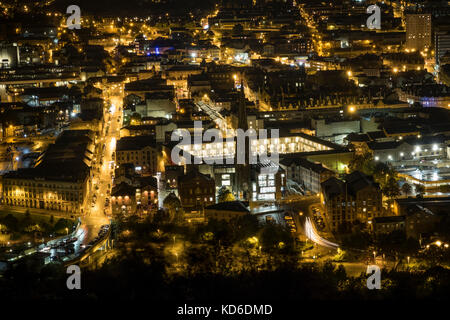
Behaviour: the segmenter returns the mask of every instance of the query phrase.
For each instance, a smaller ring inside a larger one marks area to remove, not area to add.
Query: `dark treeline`
[[[382,271],[382,290],[368,290],[366,286],[366,276],[362,275],[356,278],[347,276],[343,267],[327,263],[322,266],[313,264],[299,265],[292,261],[271,262],[277,264],[270,270],[259,271],[250,269],[236,272],[214,268],[209,271],[203,267],[199,270],[194,266],[189,272],[177,273],[169,273],[163,258],[151,251],[144,255],[132,251],[94,270],[82,270],[81,278],[82,290],[67,290],[66,285],[67,276],[63,267],[56,265],[49,265],[39,271],[34,271],[24,263],[6,272],[0,280],[0,296],[1,300],[57,300],[64,299],[109,301],[114,300],[139,300],[143,299],[164,300],[181,300],[222,301],[231,297],[236,300],[296,300],[300,299],[313,300],[388,300],[425,299],[442,300],[447,299],[450,286],[450,271],[440,267],[434,267],[422,272]],[[153,257],[149,262],[149,256]]]

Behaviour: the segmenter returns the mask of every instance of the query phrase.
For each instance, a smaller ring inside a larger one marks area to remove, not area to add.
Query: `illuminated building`
[[[321,192],[321,183],[332,177],[333,177],[337,174],[331,170],[330,170],[319,163],[314,163],[307,160],[303,158],[287,158],[280,161],[281,166],[286,170],[287,179],[289,179],[300,184],[304,189],[304,191],[309,191],[315,194]]]
[[[276,201],[280,201],[284,194],[286,183],[286,176],[285,172],[281,167],[277,166],[273,163],[262,164],[252,165],[252,178],[251,182],[252,188],[251,199],[253,202],[258,201],[264,202],[266,201],[271,202]],[[276,170],[263,170],[270,166]]]
[[[388,216],[384,217],[378,217],[373,219],[373,223],[372,224],[373,228],[373,232],[378,235],[379,234],[387,234],[397,230],[400,231],[404,232],[405,230],[406,221],[405,216]]]
[[[187,174],[178,178],[178,191],[182,205],[186,212],[203,212],[204,207],[215,203],[215,184],[214,179],[207,175],[200,173],[197,168],[192,168]]]
[[[272,153],[286,154],[306,152],[325,151],[339,149],[342,147],[328,141],[302,133],[295,133],[276,138],[268,138],[250,139],[251,147],[251,151],[254,155],[259,154],[265,151]],[[234,158],[235,154],[236,143],[233,139],[232,141],[228,141],[213,143],[192,144],[180,145],[181,149],[188,152],[194,156],[198,157],[209,158],[221,157],[228,158]]]
[[[147,214],[153,210],[156,210],[158,201],[157,184],[156,178],[152,177],[146,177],[144,181],[140,181],[138,186],[133,185],[123,182],[113,187],[111,194],[111,205],[113,214],[124,214],[128,215],[133,214]]]
[[[19,57],[19,49],[16,43],[12,44],[4,44],[0,45],[0,69],[9,68],[14,68],[18,66],[20,60]]]
[[[431,46],[431,14],[419,13],[421,14],[406,14],[406,48],[409,49],[422,50],[426,48]]]
[[[116,150],[116,165],[131,163],[135,166],[136,170],[145,173],[156,174],[154,173],[164,171],[164,164],[169,161],[166,159],[167,151],[162,150],[162,146],[156,144],[154,136],[136,136],[132,137],[124,137],[117,141]]]
[[[434,36],[435,58],[436,65],[437,64],[444,65],[443,61],[441,61],[445,54],[450,51],[450,31],[448,26],[445,31],[444,29],[441,30],[439,29],[435,31]]]
[[[44,154],[40,156],[34,168],[21,169],[7,173],[3,177],[3,185],[2,192],[4,205],[63,212],[69,214],[78,214],[83,213],[83,207],[89,193],[90,167],[94,148],[93,133],[87,130],[66,130],[58,138],[55,143],[48,148]]]
[[[176,190],[178,187],[178,179],[179,177],[184,175],[184,167],[182,166],[170,165],[166,165],[165,167],[164,178],[165,186],[166,190]]]
[[[363,223],[367,223],[376,217],[383,216],[382,207],[382,194],[379,185],[373,181],[371,177],[367,176],[360,172],[356,171],[346,176],[345,181],[340,180],[334,177],[327,180],[321,184],[322,191],[321,198],[326,209],[326,218],[331,230],[335,232],[344,229],[350,228],[352,223],[356,221]]]

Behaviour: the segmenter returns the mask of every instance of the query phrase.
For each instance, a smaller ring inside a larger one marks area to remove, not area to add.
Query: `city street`
[[[96,237],[102,225],[109,224],[110,220],[105,213],[105,208],[107,213],[109,208],[105,207],[106,198],[110,197],[109,193],[112,187],[112,175],[114,172],[114,160],[112,156],[116,146],[116,142],[120,137],[120,131],[122,120],[122,105],[123,101],[122,96],[112,96],[110,99],[110,106],[109,113],[106,113],[105,123],[105,127],[99,140],[99,144],[96,164],[93,169],[92,188],[93,192],[87,200],[85,207],[86,215],[82,217],[82,227],[85,231],[86,235],[82,244],[86,244]],[[102,151],[103,142],[106,148]]]

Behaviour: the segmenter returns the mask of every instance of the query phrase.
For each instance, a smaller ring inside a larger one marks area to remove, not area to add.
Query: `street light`
[[[376,264],[376,251],[373,251],[374,261]]]

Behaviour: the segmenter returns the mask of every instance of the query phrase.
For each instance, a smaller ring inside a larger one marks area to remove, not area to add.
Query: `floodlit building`
[[[422,50],[431,47],[431,14],[421,13],[417,14],[406,14],[406,48],[409,49]]]

